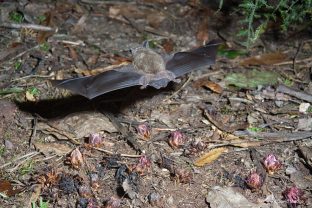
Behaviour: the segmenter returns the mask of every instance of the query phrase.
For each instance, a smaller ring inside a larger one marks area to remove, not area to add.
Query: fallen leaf
[[[209,164],[211,163],[220,157],[222,153],[226,152],[229,150],[226,148],[222,147],[220,148],[216,148],[203,155],[198,159],[195,161],[194,165],[197,166],[201,167],[207,164]]]
[[[243,66],[254,65],[270,65],[277,64],[283,62],[287,59],[287,55],[283,53],[279,52],[275,52],[273,53],[269,53],[255,56],[244,59],[239,63]]]
[[[223,188],[218,186],[214,186],[216,187],[211,188],[207,195],[206,200],[209,204],[211,208],[220,208],[218,207],[227,208],[269,208],[269,205],[263,204],[265,203],[258,204],[250,202],[247,198],[240,193],[236,191],[233,187],[225,187]]]
[[[6,180],[0,180],[0,192],[2,196],[10,197],[13,196],[18,193],[21,192],[21,189],[17,189],[13,186],[11,182]]]
[[[59,156],[63,156],[67,154],[72,151],[72,149],[69,145],[58,143],[34,143],[35,147],[42,153],[46,155],[50,153],[54,153]]]
[[[277,83],[278,81],[279,76],[277,73],[270,71],[263,71],[253,70],[251,71],[247,71],[247,73],[232,73],[228,74],[225,78],[225,81],[227,85],[232,85],[240,88],[249,89],[258,87],[260,85],[264,86],[265,85],[272,85]]]
[[[220,94],[223,92],[223,88],[218,84],[214,82],[210,81],[205,78],[197,80],[196,80],[193,85],[195,88],[204,87],[205,87],[211,90],[212,91],[217,93]]]

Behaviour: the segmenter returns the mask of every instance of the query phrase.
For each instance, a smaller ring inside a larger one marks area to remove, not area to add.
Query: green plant
[[[44,44],[43,42],[40,46],[40,49],[43,51],[48,52],[50,50],[50,46],[46,41]]]
[[[262,132],[263,130],[263,128],[257,127],[250,127],[246,129],[252,132]]]
[[[31,160],[29,161],[22,166],[19,170],[19,172],[22,176],[23,175],[27,174],[33,171],[33,167],[34,161]]]
[[[27,90],[30,94],[34,96],[38,96],[40,92],[38,89],[39,88],[33,87],[31,87],[28,89]]]
[[[0,158],[5,152],[5,146],[2,146],[1,144],[0,149]]]
[[[283,81],[284,85],[285,85],[289,87],[290,87],[294,84],[292,80],[288,79],[286,79]]]
[[[36,19],[38,19],[40,23],[44,22],[46,20],[46,16],[44,15],[40,15],[36,17],[38,18]]]
[[[38,208],[48,208],[48,202],[44,202],[42,198],[43,197],[40,197],[39,201],[39,205]],[[35,202],[32,202],[31,208],[32,207],[33,208],[37,208],[37,206]]]
[[[239,11],[241,11],[245,18],[240,23],[248,25],[239,31],[238,35],[246,38],[245,42],[242,43],[247,47],[249,47],[258,40],[260,36],[264,33],[267,27],[269,21],[277,21],[279,17],[282,21],[281,28],[283,31],[287,31],[291,24],[303,23],[306,19],[310,18],[312,21],[312,0],[283,0],[279,1],[257,0],[244,0],[239,6]],[[254,23],[257,22],[257,25]]]
[[[24,19],[24,15],[20,12],[14,11],[10,13],[9,16],[10,20],[11,20],[16,23],[22,23]]]
[[[16,61],[14,64],[14,68],[15,70],[19,70],[21,68],[22,64],[23,63],[19,60],[20,61]]]

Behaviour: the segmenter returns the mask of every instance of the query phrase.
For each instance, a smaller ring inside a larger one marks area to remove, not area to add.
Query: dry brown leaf
[[[34,144],[36,148],[37,149],[42,153],[46,155],[47,154],[52,153],[50,152],[54,153],[59,156],[63,156],[67,154],[72,151],[72,149],[69,145],[58,143],[36,143]]]
[[[141,11],[137,6],[132,5],[128,5],[127,7],[119,5],[114,5],[109,8],[108,16],[113,19],[114,19],[127,23],[129,22],[123,17],[131,18],[135,19],[140,18],[147,17],[145,16],[149,13],[145,13],[142,9]]]
[[[21,191],[21,189],[17,189],[13,186],[11,182],[6,180],[0,180],[0,193],[4,196],[10,197],[13,196]]]
[[[255,56],[251,57],[245,59],[240,62],[240,65],[244,66],[253,65],[270,65],[280,63],[285,61],[286,59],[287,61],[287,55],[281,52],[272,52],[274,53],[269,53]]]
[[[78,55],[76,51],[73,47],[69,46],[67,47],[69,51],[69,54],[71,58],[73,61],[77,61],[78,59]]]
[[[193,85],[196,88],[205,87],[211,90],[212,91],[217,93],[220,94],[223,92],[223,88],[218,84],[214,82],[207,80],[207,78],[201,78],[203,79],[196,80]]]
[[[221,154],[228,151],[228,149],[223,147],[219,148],[216,148],[203,155],[198,159],[195,161],[194,165],[197,166],[201,167],[207,164],[209,164],[216,160],[217,159],[218,159]]]
[[[146,18],[149,25],[154,28],[159,28],[160,24],[166,19],[166,17],[163,13],[159,12],[158,12],[152,11],[154,12],[149,13]]]

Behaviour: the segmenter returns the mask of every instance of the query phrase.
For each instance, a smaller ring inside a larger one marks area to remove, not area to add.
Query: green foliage
[[[19,70],[21,68],[22,64],[21,60],[17,61],[14,63],[14,68],[15,70]]]
[[[51,47],[50,46],[46,41],[44,44],[43,42],[40,46],[40,49],[43,51],[48,52],[49,51]]]
[[[10,13],[9,16],[10,20],[11,20],[16,23],[22,23],[24,19],[24,15],[20,12],[14,11]]]
[[[245,0],[239,5],[239,9],[245,17],[240,23],[248,25],[246,27],[239,31],[238,36],[242,36],[247,39],[243,44],[247,47],[249,47],[258,40],[260,36],[264,33],[267,27],[269,21],[277,21],[277,17],[280,17],[282,21],[281,29],[284,31],[287,31],[289,27],[293,24],[303,23],[308,18],[312,21],[312,0],[302,0],[304,1],[296,0],[286,0],[276,1],[260,0]],[[256,26],[255,24],[256,20],[258,20]]]
[[[4,145],[2,146],[1,144],[0,149],[0,157],[2,157],[2,156],[5,152],[5,146]]]
[[[32,202],[32,203],[31,207],[34,208],[48,208],[48,202],[44,202],[42,198],[43,197],[40,197],[39,204],[39,206],[37,206],[35,202]]]
[[[265,129],[258,127],[250,127],[246,129],[249,131],[254,132],[261,132]]]
[[[21,93],[25,91],[23,88],[17,87],[11,87],[13,88],[8,88],[0,89],[0,95],[4,95],[16,93]]]
[[[31,95],[38,96],[40,92],[38,89],[39,88],[33,87],[31,87],[28,89],[27,90]]]
[[[22,166],[19,170],[19,172],[21,175],[25,175],[33,171],[33,167],[34,161],[31,160],[29,161]]]
[[[38,19],[40,23],[44,22],[46,20],[46,16],[44,15],[40,15],[36,17],[38,18],[36,19]]]
[[[218,49],[218,56],[222,56],[230,59],[234,59],[239,56],[244,55],[246,55],[247,52],[239,50],[234,50],[225,48],[222,44]]]
[[[283,81],[284,85],[285,85],[289,87],[290,87],[294,84],[292,80],[288,79],[286,79]]]
[[[231,85],[239,88],[246,89],[252,89],[258,87],[259,85],[263,86],[275,84],[278,82],[279,75],[277,73],[270,71],[265,71],[251,70],[244,73],[229,73],[224,79],[227,85]]]

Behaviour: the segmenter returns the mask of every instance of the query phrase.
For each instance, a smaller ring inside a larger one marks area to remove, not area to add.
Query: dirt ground
[[[247,49],[241,45],[242,38],[236,35],[244,24],[239,22],[243,17],[231,9],[236,1],[230,1],[220,12],[216,1],[178,1],[172,0],[104,1],[78,0],[62,1],[26,1],[0,1],[1,14],[0,41],[0,118],[0,208],[13,207],[104,207],[108,208],[129,207],[197,208],[208,207],[311,207],[312,185],[312,82],[312,48],[311,29],[294,27],[286,33],[275,31],[273,26],[266,31],[257,42]],[[141,46],[144,41],[148,41],[151,48],[157,52],[171,54],[196,48],[214,39],[222,40],[215,63],[181,77],[181,83],[171,83],[163,89],[131,87],[111,92],[90,100],[69,91],[52,86],[50,80],[94,75],[127,64],[131,64],[131,49]],[[23,20],[17,22],[21,15]]]

